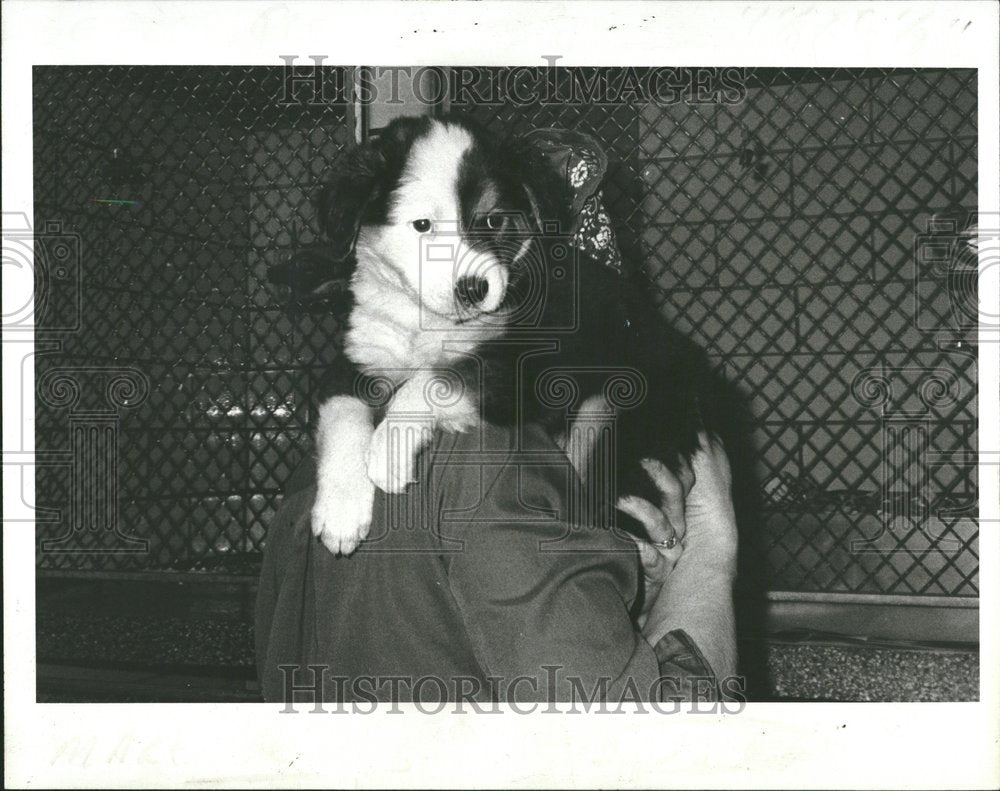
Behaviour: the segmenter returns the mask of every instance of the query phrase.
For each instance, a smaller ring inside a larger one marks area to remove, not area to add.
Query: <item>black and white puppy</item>
[[[321,201],[320,214],[333,262],[351,261],[352,304],[344,346],[345,361],[335,368],[330,391],[319,408],[317,435],[317,494],[312,514],[312,531],[332,553],[350,554],[368,534],[375,490],[401,493],[414,478],[416,458],[433,434],[426,426],[452,432],[470,431],[483,420],[505,425],[535,420],[556,435],[565,432],[567,409],[622,388],[627,391],[615,422],[614,477],[617,491],[653,496],[639,466],[640,459],[657,457],[675,469],[697,448],[699,431],[706,426],[705,395],[699,391],[701,360],[696,348],[660,320],[648,292],[634,276],[609,270],[568,245],[564,231],[571,222],[567,184],[521,140],[499,140],[462,119],[405,118],[393,122],[376,139],[347,153]],[[415,414],[428,417],[406,443],[390,436],[390,427]],[[445,387],[458,397],[428,398],[445,373],[459,379]],[[573,404],[564,398],[569,380]]]

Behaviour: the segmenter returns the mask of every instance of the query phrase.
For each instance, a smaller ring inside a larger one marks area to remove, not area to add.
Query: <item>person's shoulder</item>
[[[504,480],[505,488],[516,480],[515,491],[523,486],[533,489],[544,488],[564,489],[571,469],[569,460],[540,425],[532,423],[517,427],[483,423],[463,432],[441,432],[435,444],[433,454],[433,469],[437,485],[444,485],[450,490],[476,489],[484,492],[495,487],[498,481]]]
[[[500,425],[493,423],[483,422],[464,431],[458,432],[440,431],[436,439],[435,448],[437,452],[445,454],[453,452],[470,454],[481,453],[495,457],[497,453],[538,452],[559,451],[558,446],[540,424],[532,422],[519,426]]]
[[[580,482],[570,460],[540,425],[527,425],[520,431],[509,427],[485,425],[481,434],[466,434],[442,438],[433,465],[431,498],[437,507],[443,534],[470,539],[483,549],[495,544],[510,547],[517,545],[534,557],[542,544],[546,549],[624,557],[627,562],[634,561],[635,545],[627,536],[612,529],[602,504],[592,513],[580,501]]]

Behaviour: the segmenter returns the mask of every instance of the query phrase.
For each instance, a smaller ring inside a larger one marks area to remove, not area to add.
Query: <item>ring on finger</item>
[[[661,541],[655,541],[650,543],[655,547],[662,548],[671,549],[675,547],[677,543],[677,537],[675,533],[668,539]]]

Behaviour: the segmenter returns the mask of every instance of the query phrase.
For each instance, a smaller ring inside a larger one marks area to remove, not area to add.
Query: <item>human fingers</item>
[[[694,475],[690,468],[685,466],[679,476],[674,474],[660,461],[653,459],[643,459],[640,464],[649,476],[660,493],[661,499],[661,510],[673,532],[679,539],[683,539],[687,529],[685,511],[685,503],[687,491],[692,487]]]
[[[701,445],[692,458],[695,483],[686,500],[686,515],[687,531],[685,539],[689,549],[700,546],[714,546],[713,552],[720,557],[734,555],[737,545],[737,531],[735,513],[731,492],[732,475],[729,461],[722,444],[703,435],[701,439]]]
[[[623,512],[631,516],[641,523],[650,539],[650,543],[663,548],[670,549],[680,538],[662,510],[643,498],[636,496],[629,495],[620,497],[615,506]]]
[[[710,486],[701,488],[715,488],[728,492],[732,483],[732,474],[728,456],[721,440],[717,438],[709,438],[705,432],[699,432],[699,439],[700,446],[692,458],[692,469],[696,482],[699,477],[706,478],[705,483]]]

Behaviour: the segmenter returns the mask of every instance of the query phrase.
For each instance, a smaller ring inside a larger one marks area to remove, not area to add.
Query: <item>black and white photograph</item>
[[[5,162],[3,236],[5,655],[7,785],[71,787],[358,787],[498,786],[990,787],[997,776],[996,590],[998,269],[997,50],[996,4],[809,3],[681,3],[15,3],[3,40],[25,35],[4,78]],[[920,774],[935,737],[954,757]],[[248,52],[208,51],[204,43],[231,34]],[[69,40],[82,37],[75,53],[25,43]],[[877,24],[888,47],[898,58],[872,56]],[[855,23],[858,40],[838,51],[831,42]],[[936,59],[921,44],[938,39],[953,48]],[[925,722],[950,733],[909,738]]]

